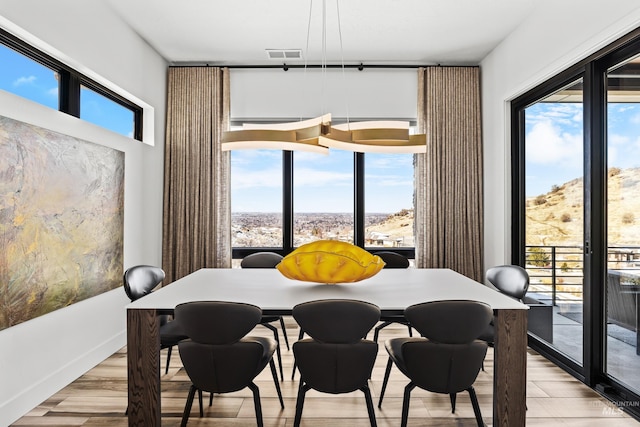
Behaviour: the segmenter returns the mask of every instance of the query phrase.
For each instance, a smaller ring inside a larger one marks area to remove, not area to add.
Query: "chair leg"
[[[297,368],[297,363],[296,365],[295,357],[294,360],[291,379],[293,381],[295,377],[295,373]],[[303,339],[304,335],[304,331],[301,327],[300,329],[298,339],[299,340]]]
[[[286,330],[286,327],[282,316],[280,316],[279,319],[282,331],[287,349],[289,352],[290,348],[288,338]]]
[[[384,395],[388,381],[393,363],[391,357],[389,357],[386,368],[384,378],[380,395],[379,399],[378,408],[381,408],[381,406]]]
[[[456,405],[456,400],[457,394],[455,393],[450,393],[450,402],[451,400],[452,413],[455,413]]]
[[[373,405],[370,389],[369,389],[368,385],[366,385],[360,389],[365,394],[365,398],[371,427],[377,427],[377,425],[375,415],[375,411]]]
[[[301,418],[304,402],[306,392],[311,388],[305,384],[302,377],[300,381],[296,403],[296,409],[294,421],[294,427],[300,427]]]
[[[374,330],[374,337],[373,341],[376,342],[377,342],[379,333],[380,330],[390,325],[393,322],[385,321],[380,325],[376,326]]]
[[[284,409],[283,397],[282,396],[281,391],[275,366],[275,364],[272,358],[269,362],[273,378],[276,389],[282,409]]]
[[[200,416],[201,418],[204,417],[203,404],[202,394],[202,390],[199,390],[198,388],[198,392],[199,410]]]
[[[402,412],[401,427],[405,427],[407,426],[409,406],[410,400],[410,394],[412,390],[417,386],[411,382],[405,387],[404,394]]]
[[[181,427],[186,427],[189,416],[193,402],[193,400],[195,395],[196,389],[194,385],[191,385],[188,396],[187,401],[185,406],[181,423]]]
[[[467,389],[468,393],[469,393],[473,408],[477,423],[478,427],[485,427],[485,425],[483,421],[475,389],[474,389],[472,385],[469,389]]]
[[[254,405],[256,417],[257,425],[259,427],[263,427],[263,423],[260,398],[258,386],[255,383],[251,382],[248,387],[250,388],[253,393],[254,401]]]
[[[212,406],[213,398],[214,398],[214,394],[212,391],[210,394],[209,402],[209,406]]]
[[[280,346],[278,330],[272,325],[265,323],[261,324],[271,330],[274,334],[274,338],[277,344],[276,347],[276,352],[279,366],[280,374],[282,381],[284,381],[283,375],[283,371]]]
[[[168,347],[166,364],[165,373],[165,375],[168,374],[169,364],[170,366],[170,360],[172,352],[172,346],[171,346],[169,347]]]

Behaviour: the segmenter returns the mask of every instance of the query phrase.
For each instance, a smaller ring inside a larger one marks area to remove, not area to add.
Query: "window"
[[[7,91],[28,99],[39,103],[51,108],[58,109],[59,75],[53,69],[46,67],[15,51],[1,44],[0,45],[0,63],[4,65],[0,69],[0,89]]]
[[[365,157],[365,245],[375,247],[414,247],[413,172],[413,154],[389,154],[367,153]]]
[[[640,370],[637,363],[640,345],[638,308],[640,243],[640,227],[636,216],[640,163],[638,159],[638,128],[640,104],[640,30],[636,30],[517,98],[511,103],[512,151],[512,262],[526,267],[531,277],[529,296],[548,306],[549,317],[534,320],[549,325],[549,338],[531,335],[528,345],[556,362],[590,386],[598,389],[615,402],[624,402],[624,409],[640,417]]]
[[[273,150],[237,150],[231,152],[231,177],[232,245],[235,248],[267,247],[272,248],[282,247],[283,237],[283,177],[283,156],[281,152]]]
[[[297,152],[293,153],[294,163],[293,171],[294,205],[294,223],[293,246],[297,247],[303,244],[318,240],[338,240],[354,243],[354,195],[353,186],[354,178],[353,153],[340,150],[330,150],[329,156],[315,153]]]
[[[135,130],[135,113],[130,109],[95,91],[84,86],[81,86],[80,99],[80,118],[120,134],[133,138]]]
[[[314,153],[267,150],[232,150],[231,182],[233,259],[241,258],[251,253],[263,250],[275,251],[284,255],[303,244],[320,239],[328,239],[346,241],[373,251],[388,247],[410,258],[414,257],[413,191],[413,154],[389,154],[359,153],[331,149],[328,156]]]
[[[142,108],[95,82],[71,68],[20,40],[5,31],[0,31],[0,88],[46,106],[80,118],[115,132],[142,141]]]

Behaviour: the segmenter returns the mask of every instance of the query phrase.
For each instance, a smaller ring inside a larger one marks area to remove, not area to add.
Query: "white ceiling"
[[[310,27],[308,63],[320,63],[322,57],[322,0],[314,0],[310,19],[310,0],[106,0],[123,19],[170,63],[208,63],[214,65],[280,65],[282,60],[268,59],[266,49],[302,49],[306,55],[307,31]],[[344,60],[345,64],[415,64],[476,65],[532,12],[534,0],[344,0],[339,3]],[[335,0],[326,0],[326,58],[329,63],[340,63],[340,47]],[[304,64],[304,60],[287,60],[287,64]]]

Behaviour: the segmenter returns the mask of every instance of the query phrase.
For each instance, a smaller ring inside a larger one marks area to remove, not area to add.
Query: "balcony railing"
[[[560,245],[554,246],[532,245],[526,247],[526,263],[525,267],[530,277],[530,286],[529,291],[547,297],[554,306],[560,303],[575,303],[582,302],[583,298],[584,260],[583,256],[584,252],[582,246],[566,246]],[[625,280],[640,285],[640,246],[610,246],[608,250],[607,268],[624,274]]]

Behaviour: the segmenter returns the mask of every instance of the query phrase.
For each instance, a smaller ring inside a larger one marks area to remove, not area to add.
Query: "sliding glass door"
[[[640,292],[640,59],[636,57],[613,66],[607,72],[607,227],[606,326],[606,373],[626,387],[640,394],[640,348],[638,344],[638,296]]]
[[[512,101],[512,262],[526,268],[532,278],[529,294],[540,306],[552,308],[541,318],[529,319],[529,345],[614,401],[623,409],[640,415],[640,101],[640,28]]]
[[[525,267],[530,277],[529,298],[540,304],[534,310],[541,315],[529,316],[529,332],[581,365],[583,356],[583,199],[583,102],[582,79],[578,79],[524,109],[525,179]]]

